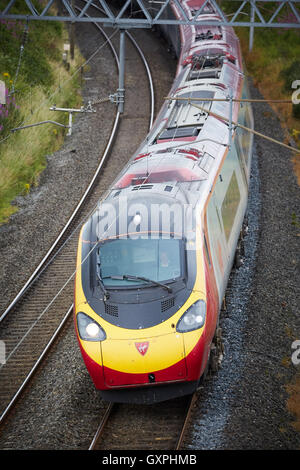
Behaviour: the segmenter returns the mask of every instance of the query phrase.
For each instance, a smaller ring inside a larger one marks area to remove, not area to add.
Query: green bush
[[[80,82],[78,74],[72,78],[73,68],[77,69],[83,58],[78,51],[76,59],[68,73],[63,66],[61,54],[64,42],[68,36],[66,26],[61,23],[52,21],[29,21],[28,26],[28,33],[26,33],[26,22],[17,20],[10,20],[2,18],[0,22],[0,80],[5,81],[6,95],[6,103],[0,106],[0,225],[8,220],[11,214],[17,211],[17,206],[10,204],[18,194],[27,194],[32,186],[38,183],[39,176],[46,166],[46,155],[55,151],[61,146],[65,134],[65,130],[53,128],[52,124],[47,124],[16,132],[10,132],[13,128],[28,124],[34,124],[49,119],[49,97],[55,96],[55,103],[61,107],[67,107],[81,103],[78,89]],[[18,0],[11,9],[10,13],[21,14],[28,13],[25,0]],[[39,10],[44,7],[49,0],[33,0],[35,8]],[[58,122],[67,123],[68,116],[64,113],[55,116]]]
[[[282,70],[281,74],[280,74],[282,79],[284,80],[284,85],[283,87],[284,91],[288,92],[292,92],[293,91],[292,87],[292,83],[296,80],[300,80],[300,60],[296,60],[287,68]]]
[[[9,84],[11,87],[14,82],[15,89],[21,92],[26,92],[30,87],[38,85],[47,88],[52,85],[54,81],[49,62],[59,60],[61,53],[56,46],[58,38],[62,36],[63,27],[61,23],[49,21],[50,22],[36,21],[29,22],[27,35],[25,32],[27,24],[23,21],[8,19],[0,19],[0,74],[8,73],[11,79]],[[23,5],[18,3],[15,5],[16,13],[21,13]],[[20,58],[21,57],[19,72],[16,81],[16,75]],[[22,44],[24,47],[21,55],[21,48]]]
[[[294,117],[297,119],[300,119],[300,104],[293,104],[292,112]]]

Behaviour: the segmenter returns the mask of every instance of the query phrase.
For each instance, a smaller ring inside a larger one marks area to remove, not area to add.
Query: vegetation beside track
[[[243,57],[245,61],[248,73],[252,77],[254,84],[260,91],[265,99],[276,100],[292,100],[292,94],[297,91],[292,86],[293,82],[300,79],[300,29],[274,28],[255,28],[254,37],[253,49],[249,52],[249,28],[240,27],[235,29],[241,43]],[[300,150],[300,104],[280,104],[272,103],[271,106],[278,116],[281,122],[283,128],[287,129],[287,136],[290,135],[294,140]],[[281,9],[276,21],[290,23],[295,21],[288,4]],[[222,7],[229,16],[237,8],[236,2],[228,1],[221,1]],[[278,2],[270,2],[264,10],[264,14],[266,19],[270,18],[278,6]],[[292,155],[295,170],[300,186],[300,154],[297,156]],[[243,22],[243,14],[238,18]],[[300,99],[300,90],[297,94],[297,98]],[[297,88],[299,91],[300,87],[298,84]],[[247,12],[245,8],[243,11]]]
[[[7,221],[12,214],[17,211],[17,206],[13,202],[16,196],[28,193],[33,185],[38,184],[39,176],[46,166],[46,155],[55,151],[60,147],[67,132],[65,128],[50,124],[44,124],[36,127],[10,132],[16,127],[33,124],[43,121],[50,120],[64,124],[68,124],[68,114],[50,111],[49,108],[54,105],[58,107],[80,107],[81,103],[80,88],[80,73],[75,73],[84,61],[76,48],[74,60],[70,60],[70,52],[66,62],[61,59],[64,51],[64,44],[69,42],[68,28],[60,22],[31,21],[28,25],[22,21],[1,19],[0,24],[0,80],[5,81],[6,95],[6,104],[0,105],[0,224]],[[11,11],[15,13],[24,13],[24,2],[18,1]],[[38,8],[42,8],[43,2],[37,0]]]

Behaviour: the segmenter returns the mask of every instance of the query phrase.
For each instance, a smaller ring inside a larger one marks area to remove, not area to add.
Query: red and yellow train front
[[[82,285],[82,256],[80,247],[84,244],[79,243],[75,292],[75,326],[79,343],[84,361],[96,388],[106,393],[105,398],[112,401],[122,401],[122,390],[136,389],[140,393],[151,388],[152,392],[150,402],[156,401],[190,393],[196,389],[199,379],[204,371],[208,357],[216,320],[216,305],[207,298],[207,290],[206,285],[208,281],[207,271],[201,242],[198,249],[193,249],[190,254],[194,261],[195,272],[193,286],[182,305],[174,306],[176,312],[167,319],[149,327],[125,328],[109,321],[96,313],[87,300]],[[164,292],[164,299],[172,298],[171,294]],[[159,393],[163,386],[164,392],[161,399]],[[141,302],[140,308],[146,305]]]

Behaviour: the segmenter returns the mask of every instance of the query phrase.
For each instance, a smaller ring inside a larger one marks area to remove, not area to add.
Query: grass
[[[24,36],[24,25],[20,22],[12,22],[1,20],[0,25],[0,68],[1,74],[0,79],[4,81],[9,96],[7,103],[0,108],[0,224],[8,221],[10,216],[18,210],[13,201],[17,195],[29,193],[31,187],[38,184],[40,174],[46,167],[46,155],[55,151],[62,145],[67,130],[52,124],[45,124],[11,133],[11,129],[23,125],[27,125],[47,120],[51,120],[68,125],[68,114],[50,111],[49,107],[55,104],[59,107],[79,107],[82,103],[80,92],[80,82],[78,74],[73,75],[84,60],[76,48],[75,53],[75,60],[71,62],[68,71],[62,61],[63,44],[68,42],[68,31],[61,23],[49,22],[33,22],[29,24],[29,30],[25,44],[18,76],[16,76],[19,60],[20,46],[23,42]],[[23,7],[24,2],[18,2],[15,8],[20,12]]]
[[[254,83],[260,90],[266,99],[286,100],[287,99],[291,100],[294,90],[291,86],[294,80],[288,71],[294,64],[298,62],[300,54],[300,33],[293,31],[286,31],[281,34],[277,31],[269,30],[263,30],[255,31],[255,38],[253,50],[249,53],[248,38],[248,32],[244,29],[240,28],[237,32],[240,38],[244,57],[249,74],[253,77]],[[293,114],[293,104],[271,104],[271,105],[291,134],[293,133],[297,137],[297,131],[300,131],[300,120]],[[300,68],[299,66],[298,75],[300,81]]]
[[[10,203],[17,194],[28,193],[30,187],[38,184],[39,176],[46,166],[46,155],[55,151],[60,147],[63,142],[65,131],[61,128],[48,123],[43,125],[22,130],[13,133],[1,146],[0,173],[0,222],[6,221],[8,216],[16,211],[16,207]],[[48,101],[48,97],[42,87],[35,87],[31,100],[26,96],[20,99],[20,108],[24,112],[26,125],[51,119],[51,120],[67,124],[67,115],[63,113],[51,112],[48,105],[55,103],[52,100]],[[74,106],[79,103],[74,102],[74,85],[71,81],[53,97],[57,106]],[[54,81],[53,89],[57,85]],[[62,74],[60,78],[65,78]]]

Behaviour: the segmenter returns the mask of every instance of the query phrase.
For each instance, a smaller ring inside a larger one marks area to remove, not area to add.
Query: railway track
[[[98,428],[90,445],[89,450],[112,450],[116,449],[129,450],[180,450],[184,440],[185,433],[193,407],[197,399],[197,393],[191,395],[152,405],[141,406],[110,403],[102,417]]]
[[[116,113],[108,142],[97,169],[88,187],[68,222],[30,278],[13,301],[6,309],[0,318],[1,336],[5,341],[6,349],[6,364],[0,366],[0,423],[5,418],[34,372],[70,316],[72,312],[73,288],[73,279],[75,272],[75,263],[78,237],[80,228],[89,214],[93,211],[101,197],[121,167],[125,164],[144,136],[152,125],[154,113],[154,93],[150,70],[140,48],[132,36],[128,35],[130,41],[128,45],[129,57],[136,61],[136,53],[142,59],[139,63],[139,75],[145,79],[144,84],[148,79],[150,94],[149,104],[145,103],[145,115],[150,116],[150,124],[146,125],[144,116],[140,118],[140,134],[136,132],[136,138],[127,143],[126,149],[120,147],[120,143],[115,141],[117,133],[121,143],[123,137],[129,134],[129,129],[134,118],[130,113],[121,119],[120,114]],[[118,57],[116,48],[102,29],[98,26],[111,50],[118,65]],[[135,98],[134,93],[129,91],[126,96],[127,101],[135,110]]]

